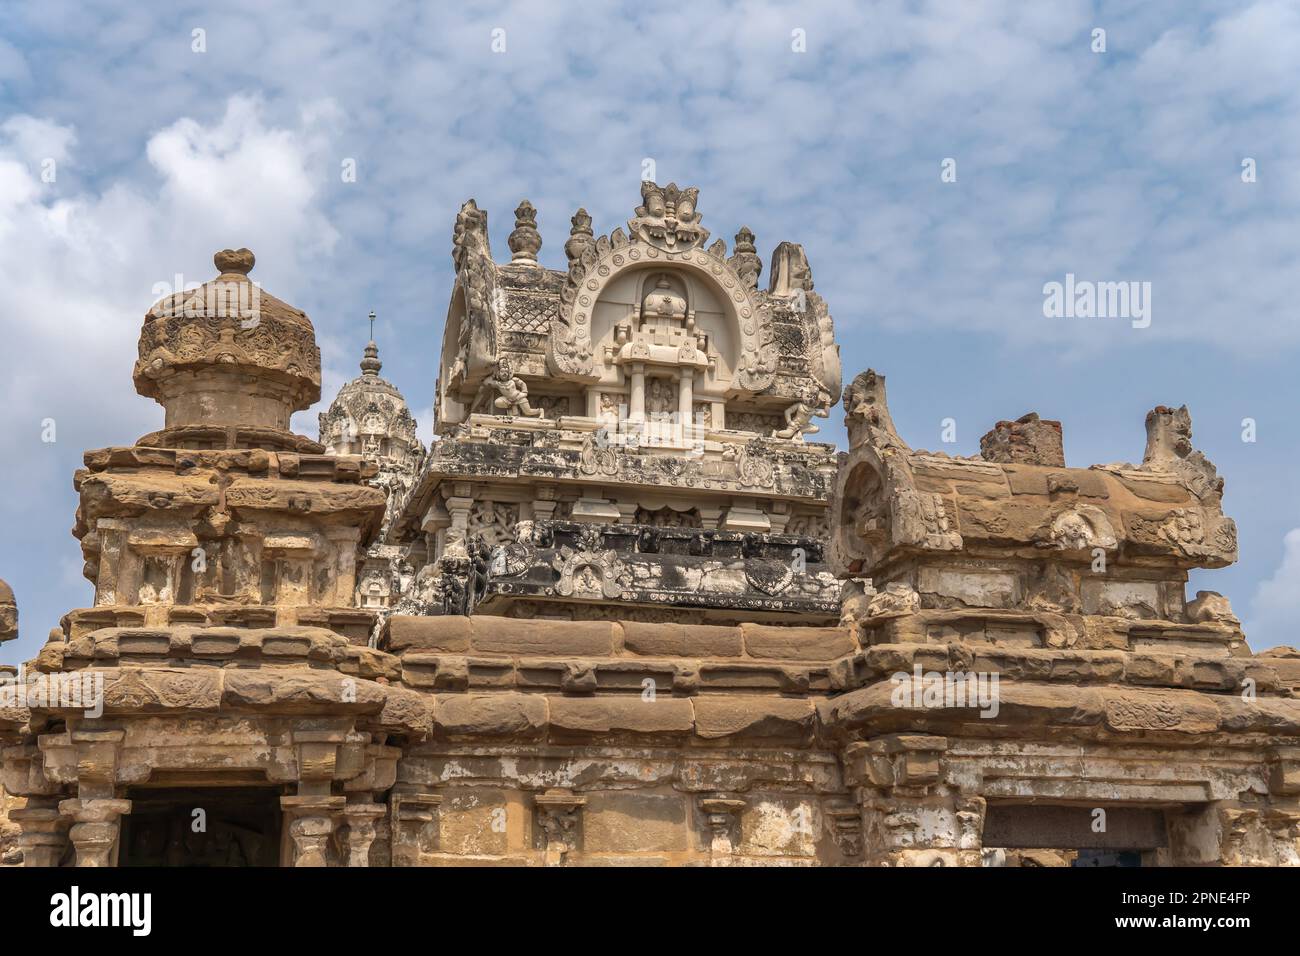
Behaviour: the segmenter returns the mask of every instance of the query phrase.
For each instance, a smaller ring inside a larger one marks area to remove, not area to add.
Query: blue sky
[[[248,245],[258,255],[254,278],[313,317],[324,359],[326,400],[356,369],[373,308],[385,374],[404,391],[427,439],[437,355],[452,276],[449,252],[455,209],[471,196],[485,209],[499,260],[520,198],[538,206],[543,264],[560,268],[571,214],[584,205],[605,233],[631,215],[646,158],[659,181],[698,185],[704,225],[728,242],[742,224],[754,230],[765,263],[779,240],[802,242],[833,314],[847,377],[870,365],[888,376],[895,423],[913,446],[971,455],[992,423],[1031,411],[1062,420],[1070,464],[1141,460],[1144,413],[1155,404],[1189,404],[1197,443],[1226,477],[1225,507],[1239,522],[1242,560],[1231,569],[1193,574],[1191,585],[1228,594],[1256,649],[1289,642],[1300,593],[1295,278],[1300,275],[1300,6],[1293,2],[1059,2],[623,4],[283,4],[269,12],[260,3],[91,5],[42,0],[8,5],[0,30],[0,312],[8,361],[0,395],[0,572],[20,599],[21,639],[2,653],[11,663],[32,656],[63,613],[92,599],[70,529],[77,501],[70,480],[84,449],[130,443],[161,424],[161,408],[133,393],[130,377],[140,322],[159,284],[210,279],[214,250]],[[1043,317],[1043,283],[1079,279],[1151,282],[1153,321]],[[315,436],[315,409],[295,419],[299,431]],[[943,419],[956,419],[957,442],[941,443]],[[843,441],[839,410],[821,437]],[[1257,422],[1257,441],[1242,442],[1242,419]],[[956,160],[956,182],[941,181],[943,160]],[[41,441],[44,420],[54,419],[56,441]],[[1250,158],[1257,181],[1242,182],[1242,161]],[[1095,52],[1094,29],[1105,30],[1105,52]]]

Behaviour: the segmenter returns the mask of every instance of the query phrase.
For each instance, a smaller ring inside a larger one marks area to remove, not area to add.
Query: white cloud
[[[1283,540],[1283,555],[1281,563],[1271,576],[1259,583],[1250,606],[1250,613],[1245,625],[1247,638],[1252,648],[1257,650],[1276,645],[1300,646],[1300,527],[1288,531]]]
[[[59,440],[99,444],[112,440],[128,442],[157,426],[160,411],[134,398],[128,380],[141,318],[153,299],[153,287],[186,270],[186,283],[212,277],[211,253],[225,245],[247,245],[271,263],[268,285],[297,286],[337,240],[337,232],[320,209],[320,196],[306,170],[319,159],[322,135],[318,126],[278,129],[267,125],[257,99],[233,97],[219,121],[209,125],[183,118],[158,131],[147,143],[152,183],[111,181],[101,190],[70,191],[59,186],[70,168],[95,160],[74,149],[75,131],[42,118],[17,115],[0,126],[0,235],[23,254],[0,256],[0,313],[15,319],[6,331],[7,349],[25,359],[0,388],[0,454],[19,461],[39,435],[34,423],[51,416],[60,424]],[[41,158],[55,157],[60,171],[52,184],[41,180]]]

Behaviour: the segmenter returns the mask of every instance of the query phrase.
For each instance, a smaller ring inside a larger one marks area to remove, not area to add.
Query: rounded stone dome
[[[213,256],[219,275],[197,288],[176,292],[159,300],[145,315],[133,377],[138,393],[156,400],[166,409],[165,429],[141,439],[140,444],[176,447],[260,447],[318,452],[316,443],[291,433],[288,422],[293,413],[307,408],[320,399],[321,364],[313,326],[305,313],[261,289],[248,275],[256,260],[250,249],[222,250]]]
[[[391,382],[378,375],[382,368],[375,341],[369,341],[360,364],[362,374],[343,385],[328,410],[319,416],[319,440],[330,454],[362,454],[379,462],[382,470],[386,462],[403,463],[417,459],[423,454],[423,446],[416,435],[417,425],[401,392]]]

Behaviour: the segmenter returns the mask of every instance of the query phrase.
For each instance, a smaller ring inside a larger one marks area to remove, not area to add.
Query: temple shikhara
[[[598,237],[584,209],[572,215],[561,271],[542,266],[536,209],[522,201],[500,262],[489,245],[487,212],[466,201],[451,234],[455,280],[432,389],[435,439],[425,448],[403,394],[385,378],[376,341],[320,419],[317,440],[293,433],[290,418],[321,401],[320,353],[309,316],[254,284],[248,249],[217,252],[215,279],[157,302],[144,318],[133,383],[164,408],[162,427],[130,446],[89,450],[73,480],[81,499],[74,521],[94,605],[68,611],[34,660],[0,670],[0,862],[7,866],[827,865],[832,866],[1299,865],[1300,853],[1300,651],[1252,653],[1225,597],[1186,590],[1190,569],[1225,567],[1237,558],[1236,526],[1222,511],[1223,478],[1193,443],[1187,408],[1151,409],[1139,462],[1067,467],[1060,424],[1031,414],[995,425],[968,459],[914,449],[892,422],[883,375],[868,370],[844,382],[830,311],[800,244],[777,243],[766,266],[747,227],[729,244],[705,228],[697,189],[644,182],[627,222]],[[0,642],[17,636],[19,604],[0,582]],[[847,450],[816,439],[837,402],[848,426]]]

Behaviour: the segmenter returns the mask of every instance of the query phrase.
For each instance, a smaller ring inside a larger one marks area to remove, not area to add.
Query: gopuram
[[[1067,467],[1059,423],[1030,415],[996,424],[970,459],[914,450],[893,425],[882,375],[863,371],[842,392],[849,450],[810,441],[843,388],[831,320],[800,245],[776,246],[764,290],[754,236],[742,226],[730,252],[703,227],[696,190],[645,183],[631,220],[598,239],[582,209],[573,216],[563,273],[542,267],[535,210],[519,205],[505,263],[492,259],[485,212],[466,202],[452,238],[456,274],[436,382],[435,440],[425,452],[403,397],[383,378],[375,342],[310,439],[292,433],[289,418],[320,400],[320,356],[309,317],[254,284],[249,250],[222,250],[209,284],[161,300],[145,315],[133,381],[165,409],[163,427],[130,446],[88,451],[73,483],[81,498],[75,521],[94,605],[67,613],[34,660],[0,671],[0,864],[28,866],[823,865],[827,866],[1298,865],[1300,851],[1300,651],[1252,653],[1225,597],[1186,591],[1188,572],[1236,560],[1236,526],[1222,511],[1223,479],[1194,443],[1187,408],[1153,408],[1141,462]],[[17,635],[18,602],[0,583],[0,642]]]

